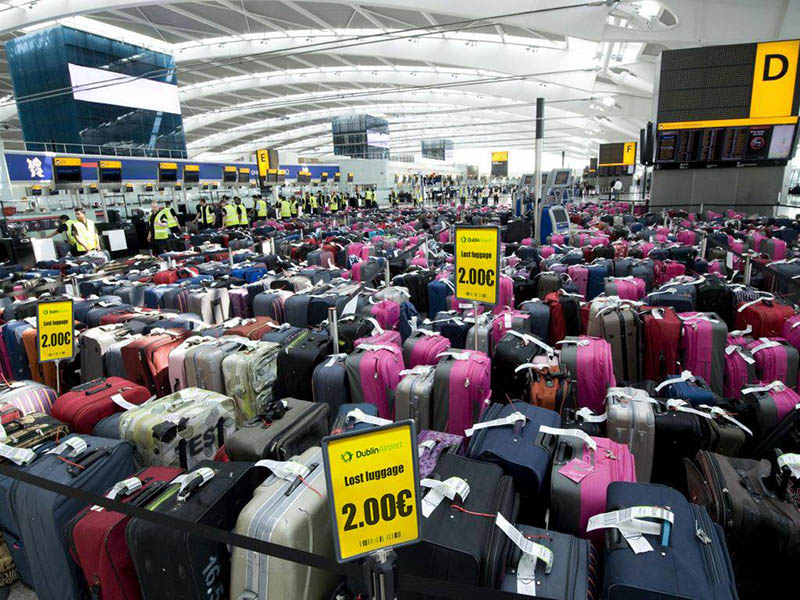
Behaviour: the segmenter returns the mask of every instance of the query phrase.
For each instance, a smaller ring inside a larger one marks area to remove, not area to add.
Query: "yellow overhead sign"
[[[340,562],[351,560],[383,548],[396,547],[416,542],[420,536],[419,487],[417,461],[417,440],[413,422],[409,420],[323,439],[323,448],[328,496],[333,524],[336,556]]]
[[[160,162],[159,164],[159,168],[163,170],[177,170],[177,163],[173,162]]]
[[[455,295],[457,299],[493,304],[497,304],[498,296],[500,256],[500,232],[498,227],[468,226],[457,226],[455,230]]]
[[[195,172],[199,172],[199,165],[186,164],[185,166],[184,164],[184,171]]]
[[[38,349],[39,363],[72,358],[74,354],[74,345],[73,333],[74,329],[73,304],[72,299],[53,301],[40,301],[37,306],[37,319]]]
[[[496,151],[492,153],[492,162],[508,162],[508,151]]]
[[[270,165],[269,150],[265,149],[261,149],[256,152],[259,175],[264,178],[270,170],[277,167],[277,165]]]
[[[237,167],[235,166],[225,166],[224,169],[225,172],[237,172]]]
[[[99,168],[117,169],[121,168],[122,164],[121,161],[117,161],[101,160],[99,163]]]
[[[72,157],[55,157],[53,160],[55,166],[81,166],[81,159]]]

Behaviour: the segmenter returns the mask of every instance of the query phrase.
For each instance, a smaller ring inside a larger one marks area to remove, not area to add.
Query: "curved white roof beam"
[[[444,90],[397,91],[390,88],[383,88],[367,90],[358,88],[351,90],[344,90],[313,92],[280,97],[261,99],[210,111],[194,116],[184,117],[184,130],[188,132],[226,120],[279,108],[336,102],[359,101],[369,101],[386,102],[390,101],[437,102],[443,101],[464,106],[489,107],[502,105],[502,109],[511,109],[515,103],[522,105],[530,112],[528,104],[537,96],[533,96],[527,102],[511,100],[501,94],[497,95],[490,95],[451,89]],[[576,100],[574,93],[561,89],[546,88],[541,94],[550,102]]]
[[[461,121],[478,120],[482,118],[498,119],[501,115],[508,119],[531,118],[533,116],[509,113],[493,108],[471,111],[467,114],[458,112],[463,106],[443,102],[434,104],[422,103],[398,103],[380,103],[328,108],[301,112],[279,117],[260,120],[200,138],[187,143],[187,147],[190,151],[194,149],[206,149],[224,145],[255,132],[271,129],[283,129],[299,123],[308,123],[322,119],[329,120],[334,117],[349,115],[355,112],[367,112],[375,116],[384,116],[387,112],[393,115],[408,113],[437,113],[433,119],[438,123],[445,117]],[[455,111],[454,115],[445,111]]]

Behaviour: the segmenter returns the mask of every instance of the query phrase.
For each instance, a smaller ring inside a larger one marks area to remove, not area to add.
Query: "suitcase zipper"
[[[712,533],[713,523],[705,510],[701,507],[692,506],[692,511],[695,515],[695,520],[696,536],[702,548],[707,564],[710,568],[713,579],[713,583],[718,583],[721,581],[720,574],[713,548],[713,540],[710,534]]]

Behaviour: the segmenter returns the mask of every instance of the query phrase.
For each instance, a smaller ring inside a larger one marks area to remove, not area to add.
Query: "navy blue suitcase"
[[[296,327],[288,326],[279,329],[277,328],[263,335],[260,341],[266,341],[278,343],[284,346],[297,336],[303,333],[306,330]]]
[[[285,316],[285,320],[292,326],[304,328],[309,325],[308,318],[308,312],[310,296],[306,294],[294,294],[286,299],[284,306]]]
[[[418,311],[411,302],[406,301],[400,304],[400,317],[397,330],[400,332],[402,340],[404,341],[412,334],[412,325],[415,319],[419,319]]]
[[[702,377],[695,376],[694,381],[681,381],[669,384],[660,390],[660,395],[663,398],[680,399],[687,401],[692,407],[697,407],[701,405],[715,406],[717,403],[717,397],[707,384]],[[679,377],[676,375],[666,378],[668,379]]]
[[[549,330],[550,310],[548,305],[539,300],[532,300],[520,304],[520,310],[528,313],[531,316],[527,319],[530,329],[530,333],[537,337],[543,342],[547,342],[549,335]]]
[[[605,280],[610,274],[609,267],[605,264],[595,264],[587,265],[588,271],[587,289],[586,298],[590,301],[600,294],[604,293],[605,285]]]
[[[607,489],[607,511],[614,511],[636,506],[667,507],[674,515],[674,523],[670,526],[666,545],[662,545],[663,535],[643,535],[654,551],[635,554],[616,528],[606,530],[604,585],[603,599],[611,600],[737,600],[737,595],[732,567],[722,529],[712,521],[705,508],[688,502],[683,495],[671,488],[662,485],[624,482],[612,482]]]
[[[112,312],[123,310],[128,310],[134,308],[128,304],[121,303],[110,306],[105,306],[99,305],[89,310],[86,316],[86,324],[90,327],[95,327],[99,326],[101,317]]]
[[[434,317],[432,327],[439,333],[450,340],[452,348],[462,349],[466,348],[466,340],[468,331],[473,324],[465,322],[453,311],[439,312]]]
[[[333,420],[331,431],[331,435],[352,431],[360,431],[373,428],[377,425],[358,421],[353,417],[348,418],[348,413],[353,410],[358,409],[367,415],[377,417],[378,415],[378,406],[368,403],[346,403],[339,406]]]
[[[515,489],[524,496],[534,497],[538,494],[549,471],[551,459],[556,445],[556,438],[549,434],[541,434],[538,429],[542,425],[560,429],[561,419],[557,412],[520,402],[512,404],[492,404],[482,416],[481,423],[507,417],[515,412],[520,412],[526,416],[526,422],[477,430],[470,438],[468,455],[472,458],[500,464],[505,472],[514,478]]]
[[[17,481],[10,490],[11,512],[17,520],[28,560],[33,587],[39,600],[79,600],[87,594],[85,578],[71,556],[64,530],[67,523],[85,506],[84,502],[49,492]],[[68,446],[61,453],[44,455],[28,468],[28,473],[59,483],[102,495],[116,483],[130,476],[136,469],[133,456],[133,448],[129,443],[111,439],[72,435],[65,438],[64,443],[76,437],[86,442],[86,449],[74,455]]]
[[[339,407],[347,404],[351,401],[349,381],[345,365],[346,355],[340,354],[331,356],[315,367],[312,377],[312,395],[314,402],[323,402],[329,405],[328,417],[330,426],[338,415]],[[377,406],[374,412],[377,416]]]
[[[696,297],[687,288],[694,290],[694,286],[665,286],[647,295],[647,302],[648,306],[667,306],[671,307],[677,312],[691,312],[695,310],[696,302]]]
[[[435,280],[428,283],[428,292],[429,314],[436,315],[437,313],[447,311],[448,307],[447,297],[453,294],[453,287],[441,280]]]
[[[97,423],[92,431],[92,436],[96,437],[121,440],[120,425],[121,417],[123,416],[124,412],[119,412],[104,418]]]

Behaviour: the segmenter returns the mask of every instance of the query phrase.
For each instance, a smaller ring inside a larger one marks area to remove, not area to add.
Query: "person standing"
[[[253,210],[253,216],[254,220],[265,220],[268,215],[268,211],[267,202],[258,194],[254,196],[255,200]]]
[[[151,211],[149,221],[149,226],[147,240],[150,246],[152,254],[156,256],[169,250],[169,245],[170,223],[171,219],[168,208],[160,206],[158,202],[154,201],[151,204]]]
[[[249,226],[249,221],[247,211],[240,197],[236,196],[234,198],[234,208],[236,209],[237,217],[237,223],[239,228],[243,229],[247,229]]]
[[[287,198],[282,195],[281,194],[279,203],[280,207],[280,218],[283,220],[291,218],[291,204]]]
[[[236,228],[239,224],[239,218],[238,211],[234,204],[230,202],[227,196],[223,196],[222,205],[223,228]]]
[[[613,192],[614,200],[617,201],[619,200],[623,190],[623,184],[621,179],[617,179],[613,186]]]
[[[204,197],[200,197],[197,214],[195,221],[200,231],[213,228],[216,216],[215,216],[213,208],[207,203],[207,199]]]

